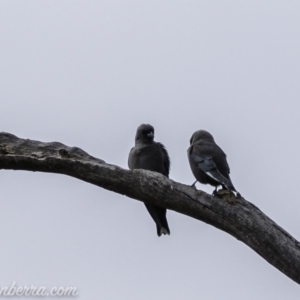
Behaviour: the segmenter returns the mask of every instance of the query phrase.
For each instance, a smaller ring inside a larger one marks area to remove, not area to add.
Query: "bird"
[[[141,124],[137,129],[135,139],[135,145],[130,151],[128,159],[128,165],[130,170],[137,169],[141,169],[148,170],[160,173],[168,178],[170,170],[170,158],[166,149],[164,145],[158,142],[154,142],[154,127],[149,124]],[[158,236],[165,235],[170,235],[170,231],[167,220],[166,215],[167,210],[164,208],[145,203],[144,203],[148,211],[156,224]]]
[[[192,172],[196,179],[192,186],[195,186],[196,182],[198,181],[203,184],[209,184],[215,187],[213,194],[214,196],[217,192],[218,186],[222,186],[223,189],[233,192],[235,196],[240,195],[236,190],[230,178],[230,169],[227,160],[226,155],[222,149],[216,144],[214,139],[212,135],[208,132],[204,130],[197,130],[192,136],[190,140],[190,146],[187,151],[188,155],[189,162]]]

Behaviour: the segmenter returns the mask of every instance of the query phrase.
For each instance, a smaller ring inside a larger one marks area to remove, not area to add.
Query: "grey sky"
[[[59,141],[71,146],[77,146],[108,162],[126,168],[129,150],[133,145],[136,128],[142,123],[151,123],[156,129],[156,140],[166,145],[172,160],[170,178],[190,185],[195,180],[189,168],[186,152],[192,132],[199,129],[207,129],[227,154],[233,183],[239,192],[295,237],[300,240],[299,168],[300,88],[300,1],[141,1],[21,1],[1,0],[0,5],[0,129],[21,137],[46,141]],[[206,224],[173,212],[167,212],[172,236],[157,238],[153,222],[142,203],[65,176],[40,173],[1,171],[0,226],[0,285],[8,285],[14,280],[19,285],[78,286],[80,299],[130,300],[167,299],[294,300],[299,299],[299,287],[236,239]],[[211,194],[213,187],[197,186]]]

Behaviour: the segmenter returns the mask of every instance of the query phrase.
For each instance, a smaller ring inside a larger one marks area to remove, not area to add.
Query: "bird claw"
[[[218,196],[218,191],[219,190],[215,189],[212,194],[214,196]]]

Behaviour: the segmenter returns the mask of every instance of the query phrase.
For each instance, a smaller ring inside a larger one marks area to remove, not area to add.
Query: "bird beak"
[[[147,137],[152,138],[154,137],[154,133],[153,132],[149,132],[147,135]]]

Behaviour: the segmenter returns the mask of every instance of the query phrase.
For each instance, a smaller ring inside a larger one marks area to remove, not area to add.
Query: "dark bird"
[[[135,138],[135,146],[131,150],[129,154],[128,165],[130,169],[143,169],[152,171],[160,173],[167,177],[169,176],[170,166],[170,159],[167,151],[163,144],[154,141],[154,129],[152,125],[147,124],[143,124],[138,127]],[[166,209],[145,203],[146,208],[155,222],[157,227],[157,235],[160,236],[163,234],[170,234],[170,230],[168,224],[166,216]]]
[[[192,136],[190,140],[190,146],[188,150],[188,157],[191,169],[194,175],[197,180],[193,185],[198,181],[203,184],[209,184],[215,187],[215,194],[218,186],[222,186],[223,188],[233,192],[237,192],[231,181],[229,174],[230,172],[229,166],[227,162],[226,155],[220,147],[216,144],[212,135],[208,132],[204,130],[197,130]]]

